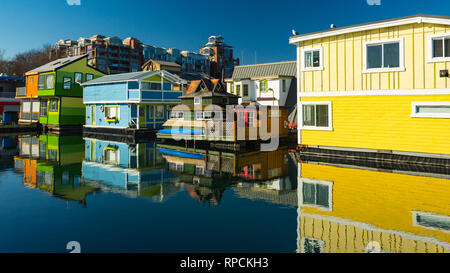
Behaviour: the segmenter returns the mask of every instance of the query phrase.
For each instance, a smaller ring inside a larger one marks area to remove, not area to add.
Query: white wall
[[[282,83],[283,79],[272,79],[267,80],[268,89],[272,89],[273,92],[269,91],[265,92],[260,92],[260,80],[248,80],[233,82],[234,86],[234,94],[236,94],[236,86],[239,85],[241,86],[241,99],[239,99],[239,104],[242,104],[242,102],[251,101],[256,101],[257,97],[268,98],[274,97],[277,99],[274,101],[257,101],[257,104],[266,105],[285,106],[292,79],[286,77],[286,92],[282,92]],[[248,83],[249,87],[249,97],[243,97],[243,85]],[[230,93],[232,83],[227,83],[227,89]]]

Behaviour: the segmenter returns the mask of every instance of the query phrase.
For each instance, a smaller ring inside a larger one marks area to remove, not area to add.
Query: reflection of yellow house
[[[346,168],[331,166],[301,163],[299,173],[299,236],[298,240],[299,252],[364,252],[369,244],[373,246],[379,245],[382,252],[416,252],[423,253],[450,252],[450,180],[442,178],[429,177],[398,173],[380,172],[370,170]]]

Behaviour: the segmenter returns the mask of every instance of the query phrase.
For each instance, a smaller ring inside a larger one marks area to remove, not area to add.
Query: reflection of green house
[[[83,104],[83,89],[80,84],[105,75],[103,73],[87,64],[87,55],[71,57],[56,60],[41,66],[26,73],[38,73],[37,82],[38,96],[40,104],[39,122],[45,127],[50,129],[77,126],[82,126],[85,122],[85,107]]]
[[[39,138],[40,154],[40,159],[37,165],[37,187],[57,197],[67,200],[84,202],[86,195],[96,190],[95,187],[85,185],[81,178],[81,164],[84,154],[84,143],[81,136],[54,136],[42,135]]]

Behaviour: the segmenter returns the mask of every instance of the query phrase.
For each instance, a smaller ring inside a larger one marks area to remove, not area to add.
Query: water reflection
[[[35,188],[48,193],[55,197],[70,201],[76,201],[86,205],[86,196],[96,190],[96,188],[88,185],[82,181],[81,164],[83,157],[83,140],[81,136],[63,136],[42,135],[38,136],[19,136],[19,155],[14,158],[16,172],[17,171],[23,172],[23,184],[31,188]]]
[[[417,172],[374,169],[344,165],[308,162],[298,163],[285,146],[274,152],[251,151],[235,153],[170,146],[154,142],[135,144],[73,136],[35,136],[22,136],[2,139],[1,157],[6,166],[14,160],[14,170],[23,174],[22,183],[36,192],[47,192],[51,197],[81,203],[84,212],[72,212],[76,219],[90,219],[88,215],[102,215],[102,221],[86,220],[85,240],[94,242],[98,236],[104,236],[103,241],[113,241],[119,238],[108,234],[128,228],[120,224],[124,218],[137,223],[130,230],[140,226],[145,234],[154,229],[158,233],[178,225],[189,227],[195,238],[200,238],[206,230],[197,228],[206,224],[214,226],[214,231],[224,235],[207,249],[235,251],[237,242],[248,241],[241,251],[296,251],[300,253],[373,252],[412,252],[425,253],[450,252],[450,178],[445,170],[438,173],[418,173],[424,168],[412,168]],[[122,240],[115,246],[128,245],[130,251],[136,246],[150,245],[155,252],[168,247],[205,251],[200,247],[208,244],[207,238],[197,246],[184,236],[160,241],[135,234],[149,241],[130,243]],[[57,204],[51,203],[46,210],[54,210],[50,217],[57,219],[62,216]],[[115,210],[107,210],[116,205],[118,209],[128,207],[134,213],[117,215]],[[88,226],[98,230],[109,229],[109,233],[92,235]],[[148,220],[143,216],[157,211],[157,219]],[[235,220],[241,224],[239,231],[232,228]],[[35,217],[26,217],[32,227]],[[139,202],[147,200],[154,202],[150,204]],[[10,193],[1,192],[3,198]],[[270,230],[275,236],[267,236]],[[0,175],[8,174],[6,169]],[[135,218],[136,213],[143,217]],[[8,209],[15,210],[15,205]]]
[[[218,206],[221,202],[224,191],[230,187],[236,192],[237,196],[252,199],[256,198],[269,201],[275,201],[274,196],[281,192],[289,192],[294,197],[296,193],[296,186],[295,179],[292,183],[288,175],[288,166],[289,160],[287,147],[281,148],[277,151],[269,152],[245,152],[236,154],[227,152],[190,149],[175,146],[159,145],[159,151],[167,162],[168,169],[178,177],[178,181],[185,187],[191,197],[198,200],[202,203],[206,203],[213,206]],[[281,199],[276,203],[286,203],[290,205],[297,205],[294,200],[285,201]],[[264,189],[267,191],[255,191],[252,189]]]
[[[298,252],[304,253],[319,252],[339,253],[344,252],[366,252],[375,251],[399,253],[427,253],[450,252],[450,219],[449,215],[450,201],[450,184],[447,176],[437,175],[375,170],[353,167],[347,167],[308,163],[299,163],[299,178],[298,197],[299,201],[298,218]]]
[[[94,139],[85,139],[85,155],[82,167],[83,178],[89,185],[95,185],[104,191],[108,191],[122,193],[130,197],[146,197],[150,198],[154,201],[161,202],[165,201],[169,196],[181,190],[181,185],[175,181],[176,176],[167,170],[164,158],[157,151],[155,142],[138,144],[134,145],[124,143]]]

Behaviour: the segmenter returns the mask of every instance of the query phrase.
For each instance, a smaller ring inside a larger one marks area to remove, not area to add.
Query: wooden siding
[[[422,23],[391,27],[334,36],[302,42],[303,49],[322,47],[323,51],[323,62],[324,70],[318,71],[301,71],[300,92],[352,91],[379,90],[418,89],[441,89],[450,87],[450,78],[442,78],[438,75],[441,69],[450,69],[450,62],[428,63],[429,34],[450,33],[450,26]],[[397,72],[369,73],[363,73],[363,50],[364,42],[390,39],[403,38],[404,42],[405,71]]]
[[[383,251],[396,252],[450,252],[450,234],[446,231],[414,225],[413,218],[413,211],[421,211],[449,217],[450,197],[450,186],[448,179],[349,168],[302,163],[299,183],[302,178],[332,182],[332,211],[327,211],[300,204],[301,211],[299,225],[300,236],[319,239],[325,242],[325,252],[364,252],[364,248],[371,240],[380,243]]]

